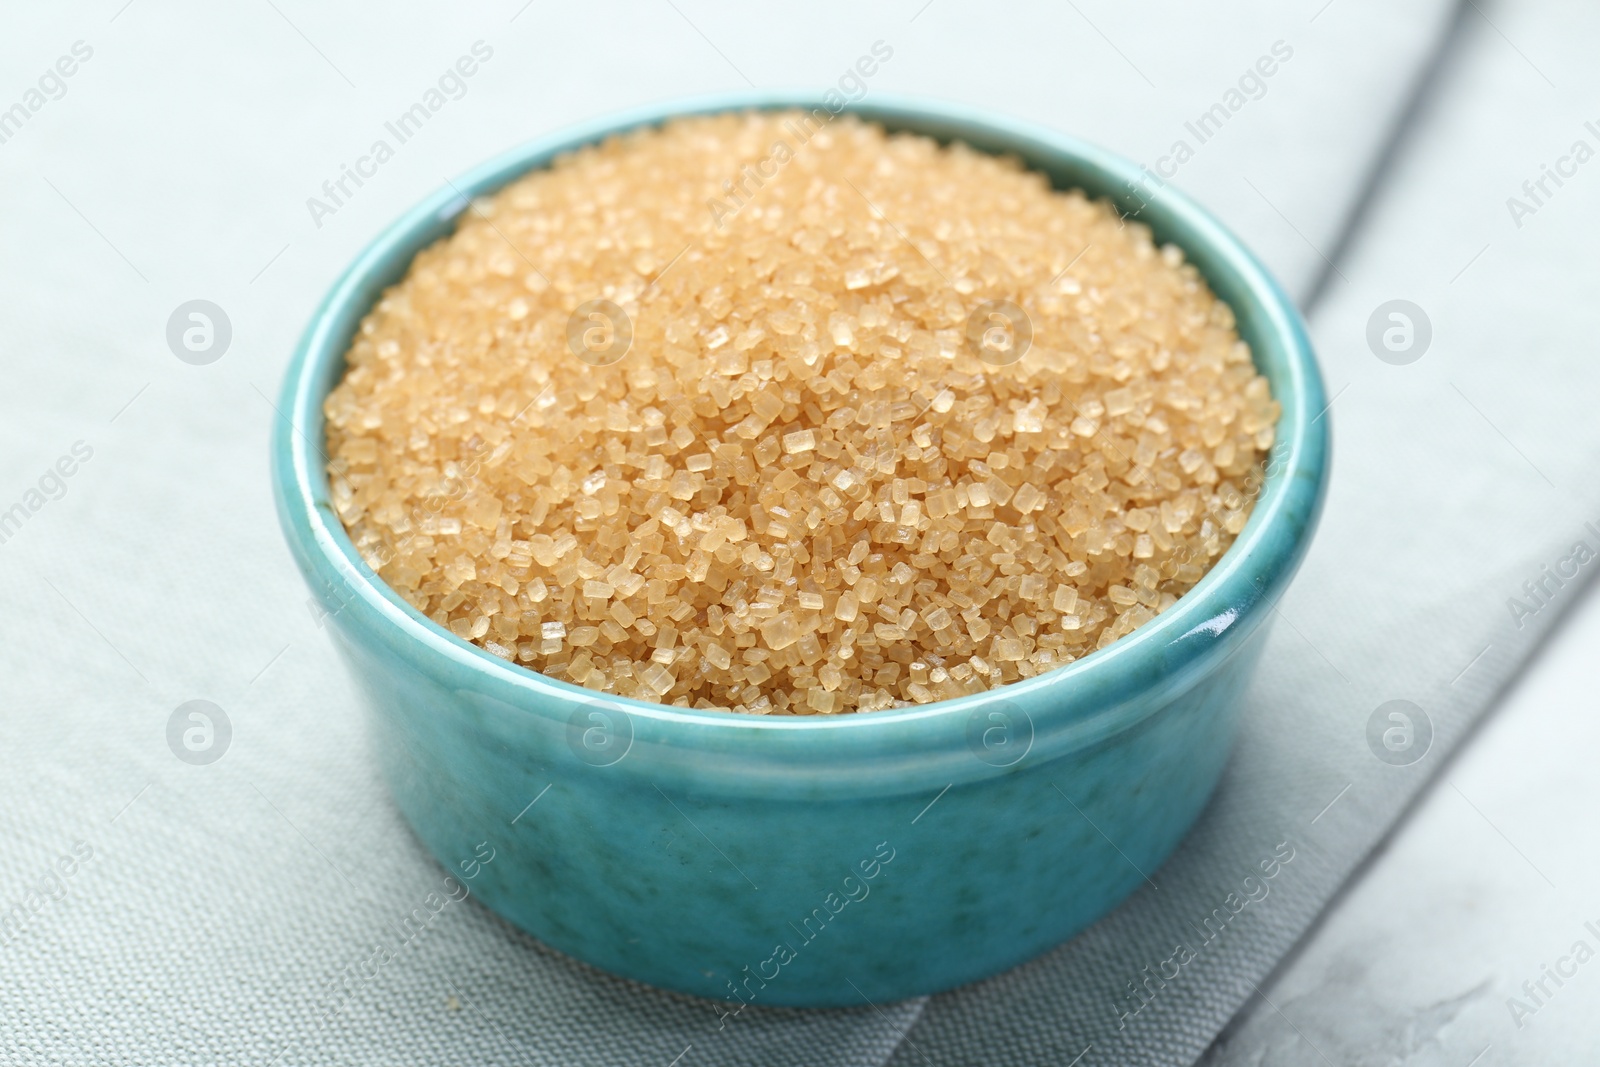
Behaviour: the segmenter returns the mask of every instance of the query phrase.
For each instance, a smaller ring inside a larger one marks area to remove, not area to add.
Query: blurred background
[[[1588,1060],[1600,984],[1600,862],[1591,853],[1600,788],[1592,769],[1600,610],[1583,592],[1600,539],[1596,282],[1600,282],[1600,9],[1562,0],[1256,0],[981,4],[959,0],[752,7],[713,0],[653,0],[586,7],[521,0],[366,7],[283,0],[97,2],[8,10],[0,40],[0,586],[5,682],[0,714],[0,1063],[889,1063],[1539,1064]],[[1171,185],[1202,201],[1253,247],[1305,310],[1324,368],[1335,447],[1332,492],[1312,554],[1284,603],[1234,766],[1194,837],[1157,878],[1182,901],[1216,900],[1267,840],[1293,839],[1307,860],[1206,965],[1186,974],[1130,1027],[1118,1025],[1124,984],[1170,939],[1182,906],[1142,893],[1074,943],[997,981],[878,1012],[768,1012],[730,1037],[707,1006],[643,990],[555,956],[478,907],[464,904],[330,1017],[326,993],[438,873],[394,811],[366,753],[353,694],[280,538],[270,496],[266,451],[281,376],[300,329],[338,273],[387,222],[458,173],[523,140],[636,104],[748,86],[954,99],[1102,144],[1148,167],[1150,196]],[[214,753],[196,763],[167,740],[174,709],[196,699],[222,710]],[[1399,700],[1414,728],[1406,747],[1373,743]],[[840,83],[850,64],[880,44],[892,55],[868,81]],[[344,176],[381,139],[395,150],[357,184]],[[386,126],[421,101],[430,117],[400,143]],[[184,341],[196,308],[214,331]]]

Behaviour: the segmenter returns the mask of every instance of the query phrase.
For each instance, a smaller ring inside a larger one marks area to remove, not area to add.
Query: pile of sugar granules
[[[388,584],[438,624],[508,660],[595,689],[658,702],[767,714],[838,714],[953,698],[1060,667],[1131,632],[1191,588],[1234,539],[1258,493],[1279,410],[1224,305],[1174,247],[1157,248],[1147,229],[1010,161],[821,112],[690,117],[583,149],[473,205],[454,235],[425,250],[365,319],[348,353],[348,374],[325,401],[333,503],[360,552]]]

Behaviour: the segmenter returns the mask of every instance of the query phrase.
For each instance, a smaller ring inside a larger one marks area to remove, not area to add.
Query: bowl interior
[[[1291,302],[1255,257],[1206,211],[1168,186],[1148,201],[1134,191],[1142,172],[1127,160],[1076,139],[953,104],[874,97],[849,109],[865,120],[1019,158],[1061,187],[1112,200],[1123,213],[1150,227],[1158,242],[1177,244],[1235,314],[1238,329],[1283,408],[1267,479],[1245,528],[1220,560],[1174,607],[1112,644],[1063,667],[977,695],[915,707],[824,717],[771,717],[671,707],[602,694],[513,665],[448,632],[420,614],[377,577],[356,552],[328,500],[322,401],[344,373],[344,354],[361,320],[387,288],[404,276],[417,252],[450,233],[473,197],[487,195],[561,154],[613,134],[678,116],[754,108],[823,108],[814,95],[751,92],[658,105],[597,121],[515,148],[437,191],[383,232],[339,279],[314,316],[289,368],[272,451],[280,514],[297,560],[315,587],[389,632],[391,641],[418,654],[439,656],[513,704],[526,704],[533,714],[602,698],[643,720],[764,731],[863,731],[942,716],[963,717],[996,700],[1025,704],[1039,729],[1111,728],[1095,711],[1127,703],[1156,683],[1184,684],[1236,630],[1253,629],[1299,564],[1321,503],[1326,451],[1323,390],[1303,324]]]

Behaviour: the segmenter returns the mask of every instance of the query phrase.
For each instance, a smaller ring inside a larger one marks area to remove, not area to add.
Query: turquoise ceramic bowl
[[[634,111],[530,143],[470,172],[390,225],[341,277],[312,319],[289,368],[273,450],[277,503],[290,546],[366,696],[375,746],[399,807],[427,847],[491,908],[551,947],[617,975],[722,1001],[730,1014],[742,1004],[822,1006],[891,1001],[965,984],[1019,964],[1072,936],[1152,878],[1207,802],[1229,756],[1244,687],[1261,651],[1268,617],[1304,553],[1323,498],[1326,452],[1323,390],[1301,318],[1258,261],[1208,213],[1170,189],[1146,206],[1128,191],[1139,170],[1127,161],[1058,133],[953,105],[874,98],[851,109],[868,120],[1019,156],[1058,185],[1110,198],[1182,248],[1228,304],[1284,411],[1269,477],[1246,528],[1212,571],[1171,609],[1129,636],[1062,669],[964,700],[825,719],[767,718],[617,700],[516,667],[446,632],[408,606],[362,563],[331,507],[322,454],[322,400],[343,373],[343,354],[361,318],[421,249],[450,232],[468,197],[488,193],[569,149],[678,114],[820,104],[808,97],[744,93]]]

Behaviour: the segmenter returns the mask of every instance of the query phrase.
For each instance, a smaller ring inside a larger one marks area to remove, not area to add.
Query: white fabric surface
[[[640,3],[620,12],[508,3],[443,13],[417,5],[344,9],[283,2],[219,7],[115,0],[92,9],[15,11],[0,46],[2,109],[81,40],[93,53],[0,148],[0,291],[8,389],[0,404],[0,510],[22,499],[78,441],[93,452],[0,548],[0,587],[6,602],[5,774],[0,791],[0,916],[21,901],[21,922],[0,947],[0,1050],[13,1063],[691,1063],[884,1063],[924,1005],[856,1012],[761,1012],[719,1036],[709,1006],[644,990],[553,956],[473,904],[455,905],[329,1018],[330,997],[380,938],[443,879],[397,818],[367,756],[350,686],[313,619],[276,527],[265,468],[271,404],[289,349],[324,287],[381,225],[448,176],[534,133],[645,100],[746,84],[824,87],[879,38],[896,50],[871,89],[955,97],[1066,129],[1152,163],[1277,40],[1295,53],[1176,179],[1232,223],[1297,292],[1317,277],[1386,130],[1447,13],[1444,1],[1125,6],[1089,2],[1008,12],[943,0],[874,11],[811,5],[773,20],[732,4]],[[1394,622],[1430,618],[1435,586],[1471,598],[1483,579],[1458,565],[1474,549],[1509,573],[1510,523],[1453,530],[1450,546],[1410,571],[1366,539],[1353,508],[1381,501],[1404,544],[1405,467],[1366,471],[1343,452],[1326,532],[1284,614],[1341,664],[1363,706],[1395,676],[1364,672],[1369,656],[1443,658],[1416,627],[1379,641],[1369,618],[1313,613],[1343,568],[1358,565],[1392,580]],[[1139,899],[1048,963],[932,1004],[902,1056],[1026,1063],[1098,1030],[1127,964],[1144,958],[1160,909]],[[1137,1054],[1154,1063],[1195,1055],[1240,998],[1236,975],[1267,970],[1393,809],[1352,796],[1344,816],[1365,821],[1336,847],[1307,846],[1284,893],[1286,911],[1188,1011],[1163,1020]],[[1299,794],[1304,769],[1271,764],[1280,722],[1247,737],[1224,795],[1163,881],[1209,899],[1215,873],[1262,828],[1252,815]],[[320,229],[304,204],[478,39],[495,50],[465,90]],[[1417,384],[1441,372],[1438,358],[1373,384],[1393,368],[1330,351],[1331,386],[1411,389],[1440,432],[1483,478],[1474,488],[1534,506],[1516,458]],[[1292,691],[1309,736],[1347,749],[1356,712],[1337,674],[1281,625],[1262,693]],[[187,366],[168,351],[163,331],[174,307],[196,297],[220,303],[233,321],[232,347],[211,366]],[[216,701],[232,721],[231,748],[209,767],[180,763],[164,740],[172,709],[196,697]],[[1063,1003],[1053,966],[1100,955],[1082,1002]],[[1031,1030],[985,1008],[998,990],[1026,1008]],[[1468,642],[1476,624],[1452,613],[1447,649]],[[1538,440],[1549,400],[1515,428]],[[1516,656],[1510,644],[1478,665],[1484,676]],[[1488,398],[1505,386],[1487,366],[1477,387]],[[1374,429],[1351,418],[1341,442]]]
[[[1593,766],[1600,597],[1587,564],[1534,617],[1572,612],[1497,712],[1446,767],[1431,760],[1405,770],[1438,772],[1419,808],[1283,971],[1271,979],[1204,1061],[1217,1067],[1269,1067],[1317,1062],[1451,1067],[1590,1063],[1595,1061],[1600,964],[1574,960],[1576,942],[1600,954],[1599,861],[1590,847],[1600,790]],[[1521,557],[1525,565],[1484,581],[1475,609],[1497,624],[1477,647],[1457,641],[1452,648],[1462,667],[1486,644],[1515,637],[1511,598],[1533,606],[1522,587],[1581,541],[1600,551],[1593,405],[1600,382],[1592,352],[1600,317],[1592,298],[1600,279],[1600,165],[1591,160],[1539,206],[1520,188],[1582,140],[1600,152],[1594,103],[1600,80],[1591,58],[1600,36],[1600,14],[1589,4],[1544,1],[1489,7],[1468,21],[1468,36],[1348,267],[1354,290],[1410,295],[1433,312],[1440,347],[1415,366],[1393,369],[1419,381],[1416,400],[1480,425],[1491,448],[1497,437],[1448,385],[1453,381],[1556,485],[1552,490],[1524,462],[1517,476],[1529,494],[1498,501],[1491,485],[1463,485],[1459,505],[1410,530],[1407,541],[1456,548],[1460,534],[1493,512],[1493,529],[1510,535],[1506,511],[1549,520],[1538,538],[1492,546],[1490,559]],[[1391,377],[1377,368],[1359,378],[1339,404],[1341,436],[1385,418],[1380,393],[1366,387]],[[1327,353],[1342,343],[1362,358],[1351,333],[1365,308],[1356,294],[1333,293],[1318,335]],[[1506,202],[1513,196],[1538,209],[1518,227]],[[1484,245],[1489,250],[1451,285],[1448,281]],[[1421,449],[1442,455],[1448,440],[1440,438]],[[1504,458],[1521,463],[1506,441],[1498,441]]]
[[[1600,952],[1600,940],[1588,924],[1600,925],[1600,855],[1575,845],[1600,805],[1600,780],[1592,771],[1600,730],[1592,695],[1600,685],[1600,590],[1589,584],[1577,607],[1532,660],[1506,699],[1439,772],[1422,799],[1347,891],[1340,894],[1309,936],[1202,1060],[1209,1067],[1287,1067],[1322,1062],[1319,1053],[1338,1063],[1449,1067],[1507,1067],[1592,1063],[1600,986],[1595,960],[1574,947]]]

